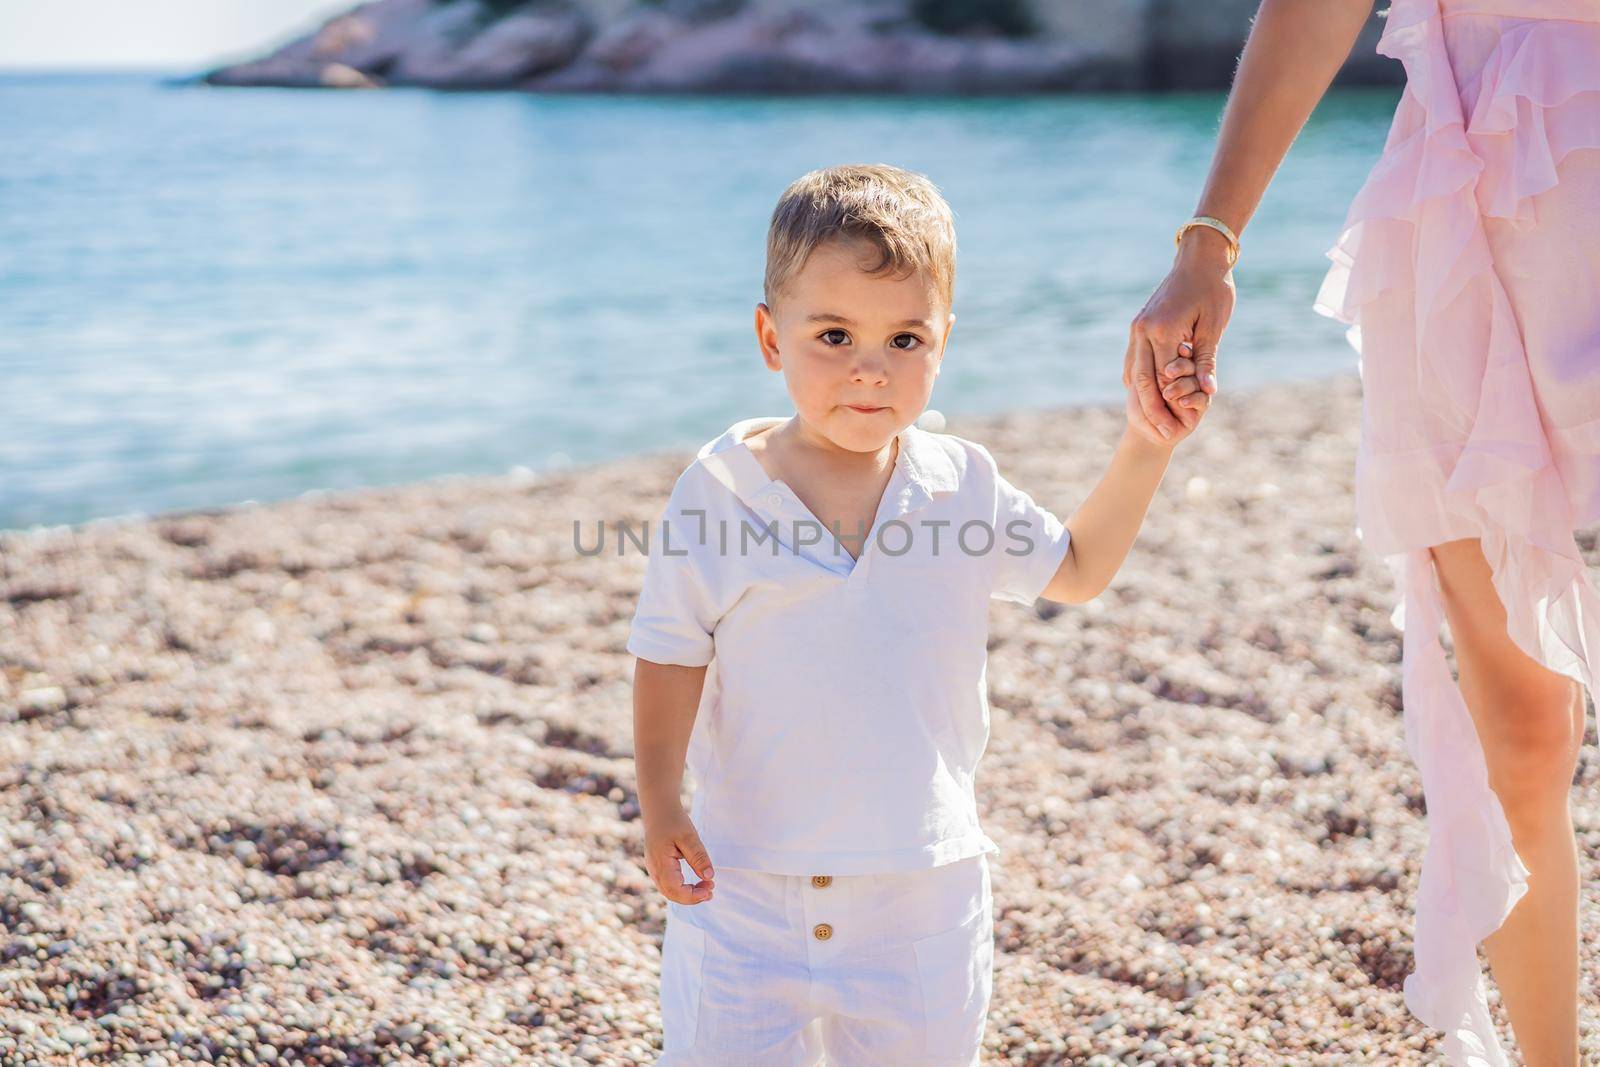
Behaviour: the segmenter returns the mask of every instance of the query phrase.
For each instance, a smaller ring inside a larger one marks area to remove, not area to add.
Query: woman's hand
[[[1193,227],[1185,233],[1172,269],[1131,324],[1123,380],[1130,393],[1129,420],[1136,431],[1158,444],[1170,444],[1174,435],[1193,428],[1217,389],[1216,362],[1218,343],[1234,308],[1235,294],[1224,237],[1208,227]]]

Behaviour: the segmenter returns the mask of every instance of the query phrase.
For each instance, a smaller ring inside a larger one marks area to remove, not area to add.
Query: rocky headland
[[[692,93],[876,93],[967,94],[1226,88],[1259,0],[868,0],[373,0],[267,55],[210,71],[201,78],[211,85],[355,88],[388,86],[541,92]],[[1399,84],[1400,65],[1372,51],[1383,22],[1375,13],[1339,77],[1342,83]]]

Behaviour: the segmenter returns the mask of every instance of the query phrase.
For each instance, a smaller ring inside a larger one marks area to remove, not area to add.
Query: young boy
[[[1066,525],[1001,476],[983,445],[919,428],[951,328],[955,241],[950,208],[927,179],[889,166],[842,166],[805,174],[782,195],[769,227],[764,302],[756,306],[756,335],[767,368],[783,372],[795,414],[741,419],[703,447],[674,485],[651,549],[627,647],[635,656],[635,747],[648,872],[669,901],[660,983],[665,1065],[677,1067],[891,1067],[976,1064],[990,995],[993,943],[988,855],[998,849],[979,827],[972,780],[989,731],[985,673],[989,600],[1087,602],[1105,588],[1127,554],[1175,445],[1204,411],[1198,399],[1184,429],[1160,444],[1129,426],[1104,477]],[[679,800],[686,758],[696,786],[689,814]],[[1167,392],[1204,396],[1190,377]]]

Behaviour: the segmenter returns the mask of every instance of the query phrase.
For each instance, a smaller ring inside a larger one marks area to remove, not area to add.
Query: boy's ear
[[[938,356],[938,362],[935,369],[936,377],[942,367],[942,361],[945,349],[948,343],[950,334],[953,330],[956,320],[956,316],[954,312],[950,312],[948,316],[948,320],[945,334],[941,344]]]
[[[755,312],[755,326],[758,342],[765,364],[772,370],[781,370],[781,361],[778,346],[778,337],[773,312],[765,302],[759,302]]]

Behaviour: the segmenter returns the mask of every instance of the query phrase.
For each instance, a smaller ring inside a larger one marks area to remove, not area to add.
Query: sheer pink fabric
[[[1508,1063],[1491,1023],[1477,949],[1526,891],[1529,872],[1516,853],[1500,801],[1489,787],[1482,748],[1439,641],[1443,610],[1427,546],[1459,538],[1480,538],[1516,644],[1537,661],[1592,688],[1600,645],[1600,597],[1585,570],[1572,531],[1600,520],[1600,0],[1395,0],[1377,50],[1403,62],[1408,80],[1381,157],[1352,205],[1315,307],[1348,324],[1359,357],[1365,402],[1356,483],[1359,534],[1392,567],[1403,596],[1394,621],[1404,631],[1403,696],[1407,748],[1419,767],[1427,803],[1429,835],[1416,904],[1414,972],[1405,980],[1405,1002],[1419,1019],[1445,1032],[1445,1054],[1456,1067],[1497,1067]]]

